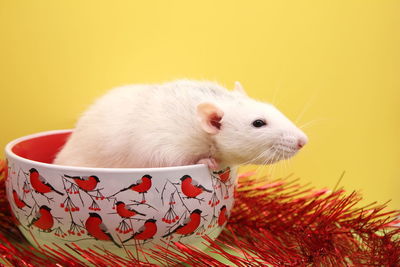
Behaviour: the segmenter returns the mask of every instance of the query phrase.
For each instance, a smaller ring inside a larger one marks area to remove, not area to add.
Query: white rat
[[[162,84],[126,86],[114,89],[99,99],[83,114],[66,144],[56,157],[54,163],[62,165],[96,167],[114,167],[123,168],[176,166],[203,163],[214,169],[245,164],[268,164],[294,156],[307,142],[307,136],[271,104],[259,102],[248,97],[239,82],[235,82],[235,89],[231,92],[215,82],[182,80]]]

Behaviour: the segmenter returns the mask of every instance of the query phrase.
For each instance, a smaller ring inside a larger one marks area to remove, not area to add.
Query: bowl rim
[[[146,168],[110,168],[88,167],[83,167],[53,164],[40,162],[24,158],[15,154],[12,149],[15,145],[21,142],[38,137],[50,135],[59,134],[65,133],[74,131],[72,129],[65,129],[61,130],[57,130],[45,131],[32,134],[20,137],[9,142],[5,147],[6,157],[14,160],[19,161],[36,166],[44,168],[53,169],[61,169],[71,171],[93,172],[93,171],[105,173],[123,173],[146,172],[164,172],[186,170],[207,169],[208,172],[208,167],[204,164],[187,165],[179,166],[166,167]]]

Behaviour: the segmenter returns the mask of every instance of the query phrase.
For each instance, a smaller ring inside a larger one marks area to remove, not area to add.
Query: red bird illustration
[[[218,172],[217,173],[220,180],[220,181],[224,183],[228,181],[230,176],[230,169],[228,166],[226,169]]]
[[[41,229],[44,231],[51,231],[51,227],[52,228],[54,223],[54,219],[50,211],[51,211],[51,209],[45,205],[42,205],[39,209],[39,210],[36,216],[31,222],[28,226],[29,227],[33,226],[32,225]]]
[[[85,191],[91,191],[95,189],[97,185],[100,181],[98,177],[93,175],[89,176],[74,176],[64,175],[64,177],[66,177],[74,180],[74,181],[78,187]]]
[[[145,196],[144,194],[151,188],[152,184],[152,176],[148,175],[144,175],[141,179],[137,180],[136,183],[132,184],[129,186],[123,189],[112,195],[113,196],[119,193],[130,189],[139,193],[142,194],[142,203],[145,203]]]
[[[153,238],[153,237],[157,232],[157,227],[156,220],[154,219],[150,219],[146,220],[143,226],[139,228],[139,230],[133,234],[130,238],[124,241],[123,242],[123,243],[127,242],[132,239],[139,240],[147,240]]]
[[[34,168],[32,168],[29,170],[30,176],[30,182],[35,191],[41,194],[43,194],[48,193],[53,191],[57,193],[57,194],[64,195],[64,194],[59,191],[58,191],[53,187],[45,180],[43,176],[40,175],[38,171]]]
[[[218,224],[219,226],[223,226],[227,221],[228,219],[226,206],[225,205],[221,207],[219,216],[218,217]]]
[[[132,217],[136,215],[139,215],[146,216],[146,215],[126,206],[126,205],[124,202],[120,201],[117,202],[116,203],[116,210],[119,215],[123,218],[128,218]]]
[[[195,209],[195,210],[191,212],[190,217],[189,217],[180,225],[172,231],[162,237],[166,237],[172,234],[176,233],[182,235],[189,235],[193,233],[198,227],[200,225],[201,219],[201,215],[202,211],[198,209]]]
[[[13,198],[16,205],[19,209],[21,209],[25,207],[31,208],[32,207],[28,205],[24,200],[20,199],[16,191],[14,189],[13,192]]]
[[[108,241],[112,241],[116,246],[121,247],[119,244],[117,244],[111,235],[108,231],[107,227],[104,225],[102,219],[100,215],[96,213],[89,213],[89,216],[85,223],[85,227],[89,235],[93,237],[98,240]]]
[[[197,181],[193,180],[189,175],[184,175],[180,180],[182,181],[181,186],[182,193],[188,197],[189,198],[194,198],[196,197],[204,191],[211,193],[212,191],[205,188],[201,185],[198,185]]]

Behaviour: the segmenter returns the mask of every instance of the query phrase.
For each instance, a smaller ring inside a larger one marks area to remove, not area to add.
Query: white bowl
[[[6,147],[6,154],[8,162],[8,176],[6,182],[7,196],[19,227],[25,237],[35,246],[51,245],[55,242],[59,245],[75,243],[83,248],[97,246],[123,256],[127,256],[126,250],[135,250],[137,245],[142,249],[150,248],[154,249],[156,245],[167,246],[172,240],[202,248],[203,235],[207,235],[213,239],[217,237],[225,224],[233,204],[233,194],[237,172],[229,169],[211,173],[205,165],[196,165],[160,168],[95,168],[63,166],[51,164],[56,154],[70,135],[71,130],[60,130],[40,133],[20,138],[9,143]]]

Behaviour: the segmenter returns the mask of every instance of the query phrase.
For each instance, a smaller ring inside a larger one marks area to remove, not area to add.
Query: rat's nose
[[[300,137],[297,142],[297,148],[300,149],[306,145],[308,140],[306,137]]]

